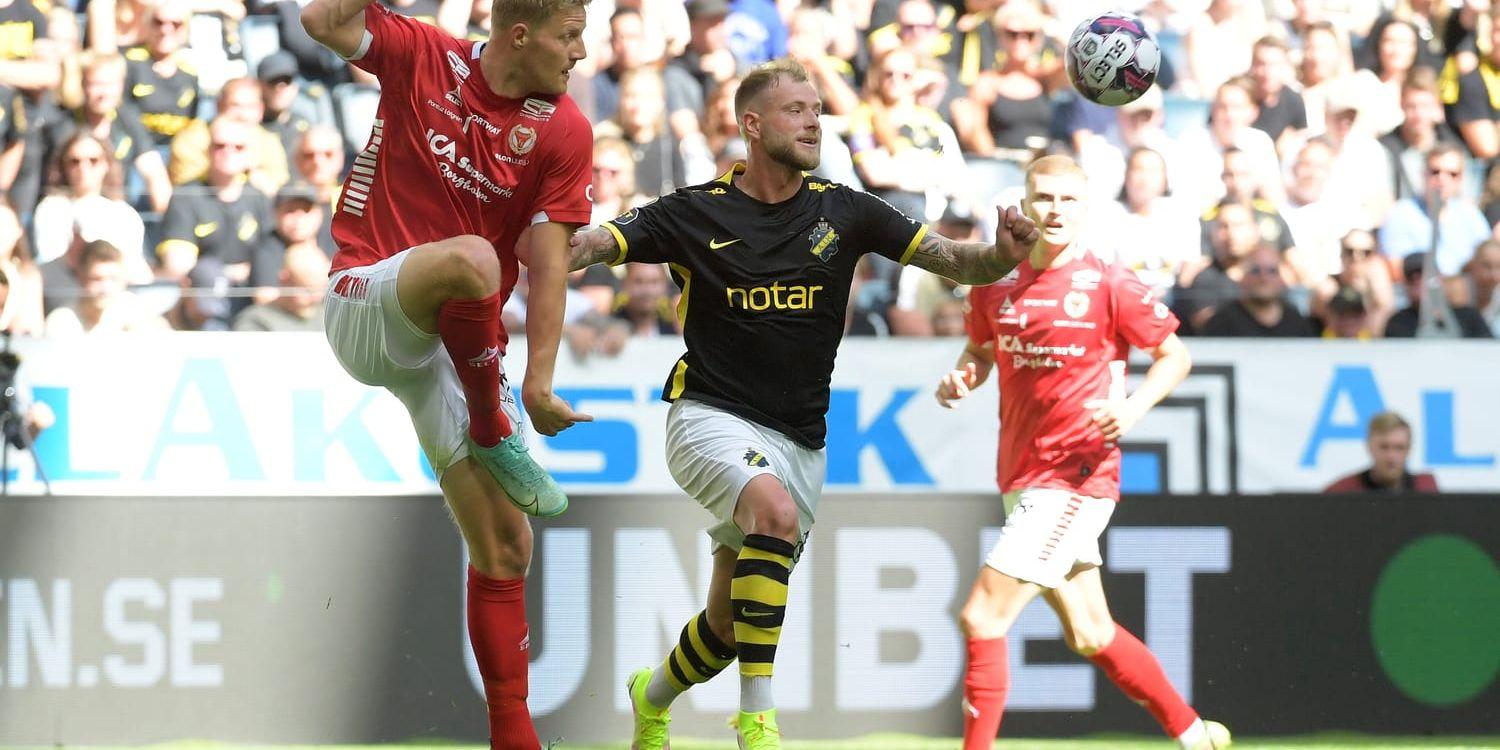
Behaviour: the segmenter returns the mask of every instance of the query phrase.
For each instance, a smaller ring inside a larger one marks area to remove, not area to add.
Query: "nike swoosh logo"
[[[720,242],[711,238],[709,245],[711,250],[717,250],[723,248],[741,241],[740,238],[735,239],[724,242]]]
[[[744,617],[756,617],[754,618],[774,616],[774,611],[754,611],[748,608],[742,608],[741,613]]]

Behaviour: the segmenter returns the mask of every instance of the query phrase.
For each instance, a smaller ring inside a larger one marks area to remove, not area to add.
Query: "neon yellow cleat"
[[[670,750],[668,735],[668,728],[671,721],[668,708],[657,709],[646,699],[646,689],[652,676],[653,670],[649,668],[643,668],[633,673],[627,682],[627,689],[634,714],[634,726],[631,750]]]
[[[781,750],[781,741],[779,728],[776,722],[776,710],[772,709],[764,712],[750,713],[740,712],[729,720],[729,726],[735,730],[740,750]]]

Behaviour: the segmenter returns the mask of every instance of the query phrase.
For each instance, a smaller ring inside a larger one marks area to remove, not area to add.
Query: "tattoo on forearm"
[[[578,242],[570,247],[570,270],[576,271],[601,262],[612,262],[619,254],[619,246],[613,234],[602,227],[577,232]]]
[[[998,280],[1016,265],[1002,256],[994,246],[982,243],[958,242],[929,231],[923,238],[909,261],[911,265],[965,284],[986,284]]]

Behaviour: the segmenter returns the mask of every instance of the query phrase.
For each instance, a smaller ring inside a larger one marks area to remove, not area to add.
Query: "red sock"
[[[483,299],[453,299],[443,304],[439,309],[438,328],[442,341],[453,362],[463,389],[470,418],[469,435],[477,444],[487,447],[495,445],[513,432],[510,421],[501,409],[500,348],[501,327],[500,314],[500,298],[498,293]]]
[[[1199,717],[1171,684],[1153,653],[1136,637],[1117,623],[1114,638],[1108,646],[1091,657],[1091,661],[1103,670],[1111,681],[1131,699],[1145,707],[1158,722],[1168,736],[1176,738],[1189,728]]]
[[[999,730],[1009,686],[1007,645],[1005,637],[994,639],[967,639],[968,662],[964,680],[964,739],[963,750],[990,750]]]
[[[489,717],[492,750],[536,750],[540,745],[527,708],[529,656],[529,635],[525,617],[524,578],[498,579],[486,577],[471,566],[468,571],[467,606],[469,635],[480,673],[484,681]]]

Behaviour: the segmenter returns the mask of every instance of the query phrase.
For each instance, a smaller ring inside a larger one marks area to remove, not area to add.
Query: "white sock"
[[[658,666],[653,672],[646,689],[646,699],[655,707],[665,709],[681,694],[665,676],[665,664]]]
[[[1179,745],[1186,750],[1191,750],[1208,740],[1208,735],[1206,727],[1201,718],[1196,720],[1182,733],[1177,738]]]
[[[772,678],[768,676],[749,676],[741,675],[741,688],[740,711],[747,713],[756,713],[766,711],[774,708],[772,688]]]

